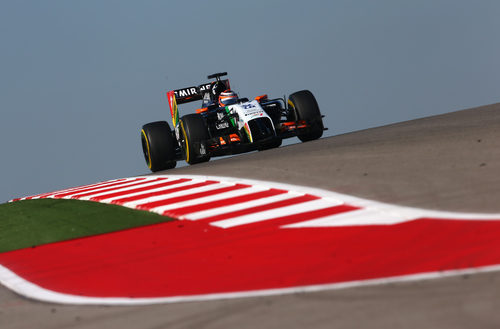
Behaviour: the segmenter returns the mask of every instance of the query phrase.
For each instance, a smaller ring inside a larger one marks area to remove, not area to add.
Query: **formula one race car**
[[[317,139],[322,136],[324,128],[321,114],[315,98],[309,90],[298,91],[290,95],[287,102],[284,98],[269,99],[267,95],[261,95],[252,100],[245,98],[239,98],[235,92],[230,90],[229,80],[220,80],[227,72],[209,75],[207,79],[215,79],[215,81],[200,85],[167,92],[174,131],[166,121],[157,121],[143,125],[141,133],[142,148],[148,168],[153,172],[174,168],[180,159],[192,164],[209,161],[211,157],[273,148],[281,146],[282,139],[296,136],[303,142]],[[178,104],[202,100],[202,105],[195,113],[184,115],[179,120]]]

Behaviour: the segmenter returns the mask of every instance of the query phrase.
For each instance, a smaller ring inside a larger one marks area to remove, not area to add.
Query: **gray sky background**
[[[396,122],[500,101],[500,1],[433,0],[285,1],[107,1],[35,1],[7,0],[0,2],[0,144],[0,203],[12,198],[110,179],[148,173],[141,151],[139,134],[142,124],[158,120],[170,120],[165,91],[206,82],[207,74],[228,70],[232,87],[242,96],[250,98],[263,93],[276,97],[309,88],[315,95],[325,118],[328,136]]]

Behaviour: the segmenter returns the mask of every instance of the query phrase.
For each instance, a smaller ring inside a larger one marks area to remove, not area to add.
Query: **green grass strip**
[[[101,204],[96,202],[73,200],[39,199],[19,201],[0,205],[0,252],[4,252],[33,246],[110,232],[173,220],[170,218],[149,212],[136,210],[116,205]]]

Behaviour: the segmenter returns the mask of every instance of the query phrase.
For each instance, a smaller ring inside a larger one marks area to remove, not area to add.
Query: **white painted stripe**
[[[124,186],[120,186],[112,189],[110,190],[103,191],[101,190],[94,193],[90,195],[78,198],[78,199],[83,200],[90,200],[91,198],[113,193],[122,192],[129,190],[132,190],[138,188],[149,187],[153,188],[155,185],[167,182],[169,180],[167,179],[157,181],[150,179],[148,180],[134,182],[138,184],[133,184]]]
[[[143,194],[154,193],[160,191],[168,191],[168,190],[188,185],[193,184],[193,181],[179,182],[178,182],[174,184],[162,187],[154,187],[158,184],[161,184],[167,182],[167,181],[168,180],[162,180],[164,181],[157,182],[156,181],[154,185],[151,185],[151,189],[146,190],[148,191],[135,192],[126,194],[116,197],[112,197],[100,200],[99,202],[106,203],[110,203],[116,200],[119,200],[125,198],[132,197]],[[173,181],[175,179],[169,179],[168,181]],[[137,187],[140,188],[141,186]]]
[[[242,210],[263,205],[296,197],[304,194],[300,194],[290,192],[268,197],[259,199],[237,204],[215,208],[210,209],[203,211],[196,212],[184,215],[185,219],[192,220],[197,220],[204,219],[215,216],[239,210]]]
[[[197,180],[193,179],[193,180],[185,182],[182,182],[174,185],[158,188],[153,189],[147,192],[134,193],[134,195],[130,195],[130,197],[133,196],[159,192],[164,191],[166,195],[170,196],[178,192],[170,193],[169,190],[177,188],[182,187],[193,185],[197,183],[204,182],[201,180]],[[163,196],[161,195],[157,196],[148,198],[146,197],[135,200],[136,201],[127,202],[124,206],[133,208],[139,203],[144,203],[145,201],[143,200],[149,200],[155,198],[160,198]],[[107,201],[108,202],[110,202],[124,198],[125,197],[118,197]]]
[[[403,212],[397,212],[380,209],[371,208],[367,209],[361,209],[343,213],[327,216],[320,218],[283,226],[283,228],[295,228],[318,227],[332,227],[349,226],[372,225],[390,225],[408,221],[419,218],[413,214],[406,214]]]
[[[111,184],[119,182],[126,182],[135,178],[126,178],[124,179],[117,179],[109,181],[102,182],[94,184],[90,184],[82,186],[69,188],[52,192],[39,194],[30,198],[35,199],[39,199],[42,197],[46,198],[50,198],[55,195],[58,194],[71,192],[84,189],[91,188],[99,188],[111,185]],[[23,197],[25,198],[21,198],[21,200],[24,200],[29,197]]]
[[[79,198],[77,199],[82,200],[90,200],[91,198],[112,193],[128,191],[128,190],[132,190],[138,188],[151,186],[168,181],[166,180],[154,181],[151,179],[147,179],[149,180],[145,180],[134,182],[135,183],[129,185],[106,188],[105,191],[101,190],[99,190],[94,193],[90,195]],[[83,193],[86,194],[88,193]]]
[[[280,295],[299,293],[346,289],[356,287],[373,286],[394,283],[400,283],[436,279],[457,276],[494,272],[500,271],[500,265],[485,266],[481,267],[455,270],[450,270],[380,278],[334,283],[261,290],[240,291],[234,292],[184,296],[141,298],[113,297],[90,297],[66,294],[49,290],[27,281],[17,275],[4,266],[0,265],[0,283],[20,295],[36,300],[54,303],[80,305],[144,305],[199,301],[209,301],[216,300]]]
[[[197,193],[219,189],[225,187],[234,185],[235,184],[219,183],[216,183],[208,185],[199,187],[192,188],[182,191],[175,192],[168,194],[145,198],[138,200],[126,203],[125,206],[130,207],[143,205],[152,202],[170,199],[170,198],[186,196]],[[188,185],[193,185],[192,183]]]
[[[337,202],[333,200],[320,199],[318,200],[304,202],[297,204],[254,213],[220,221],[210,223],[211,225],[223,228],[229,228],[237,226],[269,220],[284,216],[301,213],[302,212],[321,209],[342,204],[342,202]]]
[[[202,204],[208,202],[223,200],[230,198],[242,196],[262,191],[268,189],[263,187],[249,187],[233,191],[225,192],[218,194],[199,198],[195,198],[187,201],[175,203],[151,209],[151,211],[161,214],[165,211],[168,210],[174,209],[191,206],[198,204]],[[179,219],[184,219],[182,215]]]
[[[98,194],[104,190],[115,188],[122,188],[132,186],[135,184],[140,183],[146,181],[144,180],[130,180],[132,181],[127,181],[126,184],[117,186],[101,186],[95,189],[94,189],[87,191],[83,190],[85,189],[80,190],[70,191],[73,192],[60,198],[62,199],[70,199],[75,196],[82,194],[92,193],[92,195]],[[56,193],[52,196],[50,197],[55,197],[59,194],[63,194],[61,193],[67,194],[64,192],[60,193]],[[78,199],[82,199],[85,197],[78,197]]]

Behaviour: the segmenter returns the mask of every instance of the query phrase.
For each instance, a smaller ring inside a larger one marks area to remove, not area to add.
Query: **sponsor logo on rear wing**
[[[195,86],[174,90],[174,93],[178,104],[180,104],[194,101],[203,99],[203,94],[204,94],[210,90],[210,83],[199,86]]]
[[[177,102],[177,104],[181,104],[199,100],[202,100],[205,94],[209,92],[211,83],[206,83],[201,85],[184,88],[173,91]],[[222,80],[229,89],[229,81],[227,78],[226,80]]]

